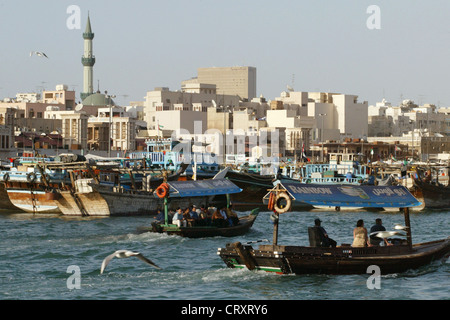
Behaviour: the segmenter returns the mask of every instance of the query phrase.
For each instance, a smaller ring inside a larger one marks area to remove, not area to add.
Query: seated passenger
[[[224,219],[224,217],[223,216],[219,210],[216,210],[212,216],[212,225],[213,225],[217,227],[224,227],[228,226],[228,221]]]
[[[364,226],[364,224],[363,220],[358,220],[357,223],[356,228],[354,228],[353,232],[354,240],[352,246],[353,247],[359,247],[372,246],[369,242],[367,230]]]
[[[235,226],[239,224],[239,219],[237,215],[231,208],[227,208],[227,216],[228,216],[232,226]]]
[[[154,217],[156,223],[164,223],[165,221],[165,214],[160,210],[162,209],[157,209],[157,214],[155,218]]]
[[[317,228],[320,236],[321,242],[321,246],[324,247],[336,247],[337,243],[336,241],[330,238],[329,237],[327,233],[323,227],[321,227],[321,220],[317,218],[316,220],[315,218],[315,224],[314,228]]]
[[[183,214],[181,208],[177,208],[177,209],[172,219],[172,223],[178,226],[179,227],[181,227],[183,219]]]

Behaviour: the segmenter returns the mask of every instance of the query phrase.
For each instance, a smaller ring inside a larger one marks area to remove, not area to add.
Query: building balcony
[[[92,67],[95,63],[95,58],[94,56],[92,57],[82,57],[82,62],[83,66],[88,66]]]

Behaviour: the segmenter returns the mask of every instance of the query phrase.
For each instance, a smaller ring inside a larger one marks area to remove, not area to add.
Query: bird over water
[[[158,269],[162,269],[153,262],[145,257],[140,253],[138,252],[134,252],[127,250],[117,250],[112,254],[106,257],[103,261],[101,267],[100,274],[102,274],[106,267],[109,263],[114,257],[119,258],[123,258],[136,257],[141,260],[150,265]]]

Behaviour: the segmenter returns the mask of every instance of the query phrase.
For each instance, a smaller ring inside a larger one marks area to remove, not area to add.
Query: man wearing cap
[[[314,227],[318,229],[321,241],[321,246],[324,247],[336,247],[337,243],[336,241],[330,238],[329,237],[327,233],[323,227],[321,227],[321,220],[317,218],[314,222],[315,222],[315,226]]]

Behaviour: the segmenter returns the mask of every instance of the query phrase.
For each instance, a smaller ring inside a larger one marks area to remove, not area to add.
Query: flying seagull
[[[379,238],[384,238],[382,239],[388,238],[392,236],[398,235],[399,236],[405,236],[405,235],[397,231],[379,231],[377,232],[373,232],[369,235],[371,236],[374,235]]]
[[[30,53],[30,57],[34,54],[35,54],[40,57],[43,57],[48,58],[48,57],[45,53],[36,51],[31,51]]]
[[[141,253],[137,252],[133,252],[128,250],[118,250],[104,259],[102,263],[100,273],[102,274],[104,270],[108,264],[114,257],[121,258],[127,258],[135,256],[136,257],[150,265],[158,269],[162,269],[150,260],[144,257]]]
[[[400,225],[401,224],[395,224],[394,229],[399,230],[404,230],[408,229],[408,227]]]

